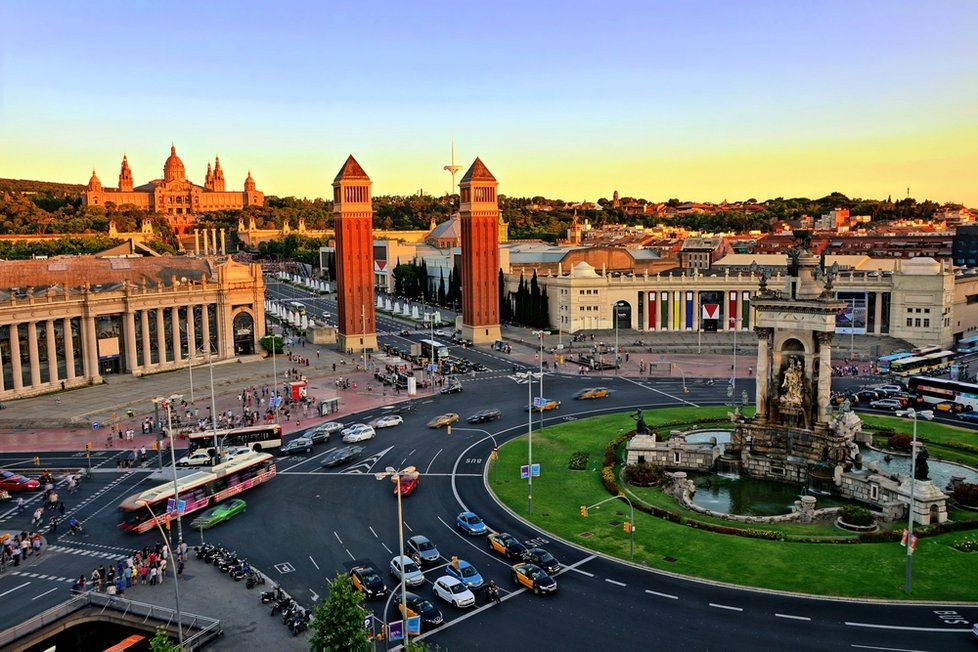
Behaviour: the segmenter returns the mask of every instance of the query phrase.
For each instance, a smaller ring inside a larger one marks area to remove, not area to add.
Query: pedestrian
[[[32,543],[33,552],[36,557],[40,557],[41,553],[42,542],[41,538],[40,533],[36,533],[33,538]]]
[[[25,504],[23,496],[18,496],[17,503],[17,512],[19,513],[23,512],[25,508]]]
[[[148,569],[147,564],[143,563],[140,567],[140,576],[142,585],[147,585]]]
[[[92,585],[91,590],[98,591],[100,586],[100,576],[98,568],[94,568],[92,572],[90,577]]]
[[[133,563],[133,565],[130,569],[131,583],[134,587],[138,582],[138,575],[139,571],[137,565]]]
[[[184,566],[184,562],[181,558],[177,563],[177,576],[181,581],[183,578]]]
[[[59,512],[62,517],[64,516],[65,512],[65,505],[63,501],[60,501],[59,506]]]
[[[167,565],[167,561],[165,558],[160,561],[159,565],[158,578],[159,583],[162,584],[165,580],[165,573]]]
[[[52,535],[56,534],[58,524],[58,520],[57,516],[51,516],[49,520],[49,530]]]
[[[100,564],[98,568],[99,580],[99,584],[100,590],[104,589],[106,578],[106,571],[104,565]]]
[[[145,464],[148,460],[148,457],[145,446],[142,446],[140,450],[141,462]]]
[[[157,583],[157,577],[158,573],[157,566],[153,565],[149,570],[150,582],[149,581],[150,586],[155,586]]]

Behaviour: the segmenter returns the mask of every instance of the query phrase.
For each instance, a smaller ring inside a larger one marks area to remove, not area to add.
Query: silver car
[[[421,559],[423,563],[435,563],[440,561],[441,557],[437,548],[425,535],[416,535],[409,538],[407,542],[407,546],[411,554],[417,555]]]
[[[407,557],[395,556],[390,563],[390,573],[400,581],[403,573],[403,578],[406,585],[411,586],[417,586],[424,583],[425,578],[423,573],[413,560]]]

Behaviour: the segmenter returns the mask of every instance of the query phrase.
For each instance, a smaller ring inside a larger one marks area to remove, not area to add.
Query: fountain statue
[[[631,417],[636,420],[636,435],[648,435],[651,431],[644,420],[644,416],[642,411],[639,407]]]
[[[922,446],[917,454],[914,471],[915,480],[922,481],[927,481],[929,474],[929,466],[928,462],[929,454],[926,447]]]

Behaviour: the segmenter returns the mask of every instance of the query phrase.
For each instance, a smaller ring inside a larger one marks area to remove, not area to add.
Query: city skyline
[[[887,2],[885,14],[875,5],[824,1],[799,8],[772,2],[619,3],[597,13],[591,3],[563,2],[558,13],[544,3],[495,3],[490,7],[439,4],[420,6],[375,2],[353,7],[222,5],[123,6],[99,3],[10,6],[5,13],[13,29],[0,47],[0,176],[84,184],[95,167],[104,185],[114,187],[123,153],[138,184],[159,177],[168,148],[174,143],[192,181],[202,183],[208,161],[220,155],[229,190],[240,190],[249,171],[269,195],[329,198],[330,181],[347,156],[353,154],[375,182],[375,195],[450,192],[450,139],[455,138],[455,161],[466,168],[479,156],[498,177],[500,194],[580,201],[621,196],[718,202],[779,197],[820,197],[835,191],[861,198],[911,197],[978,206],[978,87],[978,48],[973,40],[978,9],[967,2]]]

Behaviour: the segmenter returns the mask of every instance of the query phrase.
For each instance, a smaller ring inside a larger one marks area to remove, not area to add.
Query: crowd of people
[[[164,584],[168,575],[175,573],[178,579],[182,579],[187,556],[187,544],[182,542],[174,553],[176,559],[175,569],[169,554],[169,548],[158,541],[153,548],[147,546],[123,559],[118,560],[115,565],[100,565],[92,570],[88,578],[82,573],[73,584],[71,592],[80,593],[88,590],[105,592],[111,595],[121,595],[128,589],[138,585],[158,586]]]

